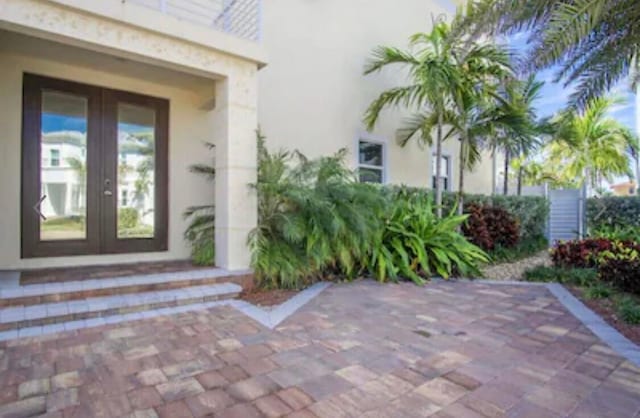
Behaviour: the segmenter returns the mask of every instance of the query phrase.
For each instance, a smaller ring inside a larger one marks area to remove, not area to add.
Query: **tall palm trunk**
[[[441,111],[438,117],[437,131],[436,146],[436,181],[435,194],[436,214],[438,218],[442,218],[442,180],[441,173],[442,137],[442,133],[443,117]]]
[[[497,149],[493,148],[491,156],[492,162],[492,185],[491,196],[493,196],[496,194],[498,185],[497,182],[497,155],[496,150]]]
[[[520,166],[518,170],[517,187],[517,195],[520,196],[522,195],[522,190],[523,176],[524,170],[522,166]]]
[[[505,151],[504,176],[503,193],[503,194],[508,195],[509,174],[510,158],[510,152],[507,148]]]
[[[460,147],[459,170],[459,180],[457,200],[457,214],[462,215],[464,211],[464,173],[466,162],[465,154],[466,152],[466,137],[462,137],[460,143]]]

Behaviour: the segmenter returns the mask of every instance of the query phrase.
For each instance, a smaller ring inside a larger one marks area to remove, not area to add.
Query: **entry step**
[[[0,288],[0,307],[4,307],[24,305],[25,306],[75,300],[80,300],[97,297],[141,293],[218,284],[226,282],[235,283],[245,287],[253,280],[251,271],[232,271],[216,268],[205,269],[190,270],[151,274],[144,274],[118,277],[39,284]]]
[[[61,302],[45,303],[26,306],[8,306],[0,309],[0,331],[15,330],[23,328],[47,325],[72,321],[93,319],[157,309],[202,303],[235,298],[242,291],[242,287],[234,283],[220,283],[211,285],[176,288],[168,290],[85,298],[80,300],[70,300]]]

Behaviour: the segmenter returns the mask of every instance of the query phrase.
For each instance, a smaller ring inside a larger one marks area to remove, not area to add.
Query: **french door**
[[[168,196],[168,125],[169,103],[163,99],[29,74],[24,74],[23,94],[22,169],[22,258],[38,257],[158,251],[167,250]]]

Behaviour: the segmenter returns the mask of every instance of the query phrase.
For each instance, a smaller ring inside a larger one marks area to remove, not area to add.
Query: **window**
[[[50,166],[53,167],[59,167],[60,165],[60,151],[57,149],[51,149],[50,152]]]
[[[447,191],[450,190],[450,156],[441,156],[441,171],[440,175],[443,179],[443,190]],[[436,187],[436,174],[437,160],[435,154],[432,159],[432,188],[435,189]]]
[[[358,169],[360,182],[379,183],[384,183],[385,179],[384,156],[384,144],[360,139],[358,147]]]

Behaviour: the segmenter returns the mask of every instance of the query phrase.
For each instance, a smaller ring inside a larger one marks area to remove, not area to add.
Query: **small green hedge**
[[[518,220],[520,229],[520,238],[523,240],[536,239],[545,236],[546,228],[546,224],[549,212],[549,204],[546,198],[538,196],[517,196],[465,194],[464,199],[465,206],[474,204],[484,206],[495,206],[500,207],[506,210]],[[448,213],[454,209],[457,199],[457,192],[443,192],[443,212]],[[434,194],[432,190],[428,189],[404,187],[405,190],[410,190],[414,193]],[[385,186],[384,189],[393,190],[399,188],[398,186]]]
[[[547,198],[536,196],[517,196],[465,194],[464,199],[465,206],[474,204],[484,206],[496,206],[504,209],[515,217],[519,221],[520,237],[523,240],[537,239],[544,236],[546,231],[546,224],[549,212],[549,204]],[[443,212],[448,213],[454,209],[457,199],[457,192],[443,192]],[[412,188],[405,187],[404,190],[410,190],[414,193],[418,193],[433,194],[432,189]],[[385,186],[385,189],[392,191],[398,188],[398,186]]]
[[[610,227],[635,227],[640,228],[640,197],[635,196],[631,197],[610,197],[592,198],[588,199],[586,212],[588,225],[589,229],[598,229]]]

